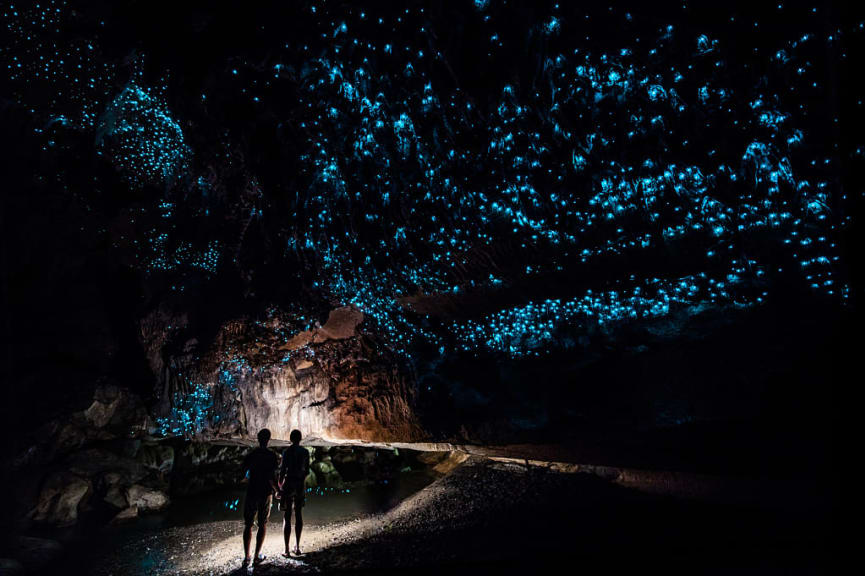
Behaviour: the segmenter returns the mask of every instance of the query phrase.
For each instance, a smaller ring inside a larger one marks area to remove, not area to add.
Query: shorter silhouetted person
[[[261,551],[266,535],[266,528],[270,513],[273,495],[276,489],[275,475],[279,465],[278,456],[267,448],[271,435],[269,429],[263,429],[257,434],[259,447],[252,450],[245,458],[243,464],[244,473],[248,474],[249,480],[243,513],[245,525],[243,535],[244,557],[243,565],[248,565],[251,559],[250,554],[250,547],[253,524],[257,521],[257,529],[254,565],[260,563],[264,558]]]
[[[310,464],[309,452],[300,445],[302,437],[300,430],[293,430],[290,435],[291,445],[283,451],[279,477],[279,486],[281,490],[281,506],[284,513],[284,535],[285,551],[283,556],[290,557],[291,515],[293,508],[295,517],[295,533],[296,541],[294,551],[294,555],[301,556],[300,542],[303,525],[302,511],[305,501],[305,480],[309,472]]]

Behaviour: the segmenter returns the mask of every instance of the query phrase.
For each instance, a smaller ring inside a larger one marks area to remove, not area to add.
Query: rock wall
[[[270,429],[275,440],[287,440],[292,429],[300,429],[306,437],[332,441],[356,440],[367,442],[423,440],[426,436],[415,414],[413,382],[401,363],[370,333],[363,330],[363,314],[352,306],[331,310],[325,325],[295,332],[296,322],[286,315],[274,311],[267,320],[240,319],[223,324],[209,348],[199,357],[195,352],[197,340],[172,347],[181,352],[172,354],[165,338],[158,335],[167,331],[164,323],[177,321],[160,311],[156,317],[165,319],[161,323],[152,315],[141,322],[142,342],[157,376],[156,433],[167,436],[185,436],[199,440],[252,439],[261,427]]]
[[[108,520],[136,517],[140,512],[159,510],[169,505],[168,491],[175,453],[171,446],[157,443],[146,432],[152,425],[142,400],[124,388],[111,384],[97,386],[89,407],[57,418],[33,431],[30,446],[11,461],[2,463],[14,474],[18,499],[13,504],[16,514],[36,522],[58,526],[68,526],[79,522],[86,517]]]

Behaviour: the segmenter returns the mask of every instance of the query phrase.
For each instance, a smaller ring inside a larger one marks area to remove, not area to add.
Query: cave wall
[[[199,357],[193,350],[197,343],[189,341],[182,356],[171,356],[161,335],[169,333],[152,315],[142,323],[142,340],[147,347],[150,364],[158,376],[155,418],[159,433],[207,439],[252,439],[261,428],[269,428],[275,439],[287,440],[292,429],[299,428],[307,437],[334,441],[355,440],[369,442],[395,441],[408,442],[423,440],[426,435],[414,411],[414,383],[407,365],[385,349],[373,335],[360,329],[364,319],[363,313],[353,307],[340,307],[330,311],[326,323],[295,333],[290,320],[276,313],[267,321],[235,320],[223,324],[210,347]],[[169,323],[177,320],[157,314]]]

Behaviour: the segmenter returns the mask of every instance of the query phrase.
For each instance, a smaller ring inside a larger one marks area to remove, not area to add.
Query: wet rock
[[[135,507],[140,511],[145,511],[160,510],[168,506],[170,501],[168,495],[161,491],[137,484],[135,484],[126,489],[126,499],[131,507]]]
[[[89,480],[66,473],[49,477],[42,489],[36,507],[31,514],[34,520],[58,526],[68,526],[76,523],[79,516],[79,510],[92,492],[92,486]]]

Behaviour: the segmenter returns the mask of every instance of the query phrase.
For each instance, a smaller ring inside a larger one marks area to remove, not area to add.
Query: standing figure
[[[309,472],[310,464],[309,452],[300,445],[302,437],[300,430],[293,430],[290,435],[291,445],[283,451],[279,477],[279,486],[281,490],[281,505],[284,512],[284,538],[285,548],[284,557],[290,557],[291,516],[292,508],[294,509],[296,542],[293,552],[297,556],[301,556],[300,542],[303,524],[302,511],[305,501],[305,480]]]
[[[247,454],[243,462],[243,472],[248,475],[249,479],[243,514],[245,525],[243,535],[244,556],[243,565],[248,565],[251,559],[250,554],[250,547],[253,525],[257,518],[257,529],[254,565],[261,563],[265,558],[261,553],[266,534],[266,528],[272,502],[272,497],[276,489],[275,474],[279,464],[277,455],[266,448],[272,434],[265,427],[257,435],[259,446]]]

